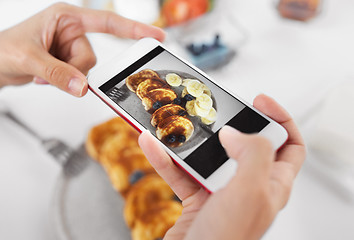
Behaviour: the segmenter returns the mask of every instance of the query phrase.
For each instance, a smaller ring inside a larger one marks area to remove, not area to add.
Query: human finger
[[[139,136],[139,144],[145,155],[151,164],[155,169],[160,176],[165,180],[180,199],[183,200],[190,196],[200,189],[200,186],[190,178],[180,169],[173,163],[170,157],[151,134],[150,132],[146,131]]]
[[[87,38],[85,35],[82,36],[74,40],[71,44],[70,55],[71,55],[70,59],[67,60],[67,63],[73,66],[79,70],[85,75],[87,75],[88,71],[96,64],[96,57],[93,51],[92,47]]]
[[[31,66],[26,70],[28,74],[32,75],[47,81],[51,84],[58,87],[58,88],[67,92],[75,96],[80,97],[86,94],[88,88],[86,76],[73,66],[57,59],[51,55],[47,52],[43,51],[39,51],[39,53],[33,54]]]
[[[151,37],[156,39],[160,41],[163,41],[165,37],[165,34],[163,30],[157,27],[150,25],[145,24],[132,20],[125,18],[114,13],[110,11],[95,10],[87,8],[82,8],[63,3],[58,3],[53,6],[56,13],[66,14],[69,12],[74,12],[75,16],[79,16],[82,24],[86,32],[96,32],[107,33],[115,35],[119,37],[124,38],[139,39],[145,37]]]
[[[49,84],[49,82],[39,77],[35,76],[33,79],[33,81],[34,83],[44,85]]]
[[[278,161],[282,161],[290,163],[294,169],[297,174],[304,160],[305,154],[305,149],[304,142],[300,133],[294,121],[288,112],[283,108],[273,99],[263,94],[261,94],[255,98],[254,103],[254,107],[268,116],[280,124],[285,128],[288,133],[288,139],[283,147],[279,150],[277,158]]]
[[[271,168],[274,157],[274,151],[271,142],[263,137],[258,135],[250,135],[244,134],[233,128],[229,126],[224,126],[219,133],[219,138],[222,145],[226,151],[229,157],[236,160],[238,164],[237,171],[237,179],[243,182],[261,183],[266,182],[270,175]]]
[[[298,130],[294,121],[288,112],[282,107],[273,99],[270,97],[263,94],[259,94],[254,100],[254,104],[253,102],[254,107],[262,112],[280,124],[287,130],[288,134],[289,134],[287,143],[290,144],[303,144],[303,140],[299,131]]]
[[[150,25],[145,24],[132,20],[123,17],[112,12],[97,11],[89,9],[85,9],[81,15],[82,22],[87,32],[100,32],[112,34],[122,38],[140,39],[144,37],[151,37],[156,39],[162,42],[165,38],[165,34],[163,30],[157,27]]]

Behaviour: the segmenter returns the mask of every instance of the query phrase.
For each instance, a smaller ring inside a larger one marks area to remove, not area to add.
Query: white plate
[[[131,239],[130,235],[130,231],[127,227],[124,220],[123,215],[124,200],[113,188],[106,174],[103,169],[98,163],[91,159],[86,155],[89,162],[84,170],[81,174],[73,178],[69,178],[62,174],[59,178],[54,196],[54,223],[57,239],[62,240],[126,240]],[[80,151],[85,152],[84,147],[80,147]]]

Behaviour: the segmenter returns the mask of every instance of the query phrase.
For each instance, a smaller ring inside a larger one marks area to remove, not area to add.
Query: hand
[[[85,76],[90,68],[94,66],[96,62],[96,58],[85,34],[87,32],[97,32],[113,34],[119,37],[126,38],[139,39],[145,37],[152,37],[162,41],[164,38],[164,33],[161,29],[126,19],[111,12],[94,10],[77,7],[62,3],[58,3],[53,5],[23,22],[11,28],[0,33],[0,87],[7,85],[18,85],[27,83],[33,81],[40,84],[45,84],[49,83],[75,96],[82,96],[86,94],[87,90],[87,80]]]
[[[289,137],[284,146],[276,154],[272,148],[271,143],[263,137],[254,134],[250,135],[243,134],[232,128],[227,126],[220,130],[219,136],[222,144],[230,157],[237,160],[238,166],[236,174],[224,188],[210,195],[175,165],[157,141],[147,132],[143,133],[139,139],[140,145],[150,162],[162,178],[166,181],[181,200],[184,208],[182,214],[175,224],[167,233],[164,239],[218,239],[249,240],[261,238],[274,219],[279,210],[283,208],[288,200],[294,179],[298,172],[305,158],[305,147],[301,136],[294,122],[287,112],[272,99],[264,95],[260,95],[254,101],[255,107],[279,123],[287,130]]]

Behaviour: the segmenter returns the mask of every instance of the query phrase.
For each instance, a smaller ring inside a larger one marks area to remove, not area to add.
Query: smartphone
[[[287,140],[287,132],[282,126],[260,112],[218,83],[214,81],[203,72],[168,50],[159,42],[150,38],[145,38],[137,42],[123,53],[92,71],[88,77],[89,89],[93,92],[119,115],[140,132],[148,130],[157,138],[176,164],[185,171],[210,192],[214,192],[225,186],[236,172],[237,164],[235,160],[229,158],[220,143],[218,137],[218,131],[225,125],[229,125],[245,133],[257,133],[269,139],[276,150]]]

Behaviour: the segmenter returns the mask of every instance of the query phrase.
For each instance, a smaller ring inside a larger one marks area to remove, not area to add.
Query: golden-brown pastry
[[[94,159],[100,162],[99,158],[99,154],[100,156],[101,149],[107,139],[108,139],[112,136],[129,131],[129,132],[132,131],[132,127],[119,117],[117,117],[112,119],[94,127],[89,131],[86,142],[86,148],[89,155]]]
[[[194,127],[191,121],[187,118],[182,116],[174,115],[163,120],[158,126],[156,132],[157,137],[164,143],[169,146],[172,147],[176,147],[180,146],[185,142],[189,140],[192,135],[194,131]]]
[[[109,177],[111,182],[115,189],[121,193],[124,198],[130,190],[133,183],[134,184],[136,180],[132,180],[133,175],[138,172],[143,176],[151,173],[155,173],[155,171],[146,158],[142,151],[139,147],[132,147],[123,150],[120,156],[120,159],[113,164],[108,168],[106,168]]]
[[[133,91],[131,92],[136,92],[137,89],[139,84],[147,79],[160,79],[159,75],[154,71],[150,69],[146,69],[130,76],[126,79],[126,84],[129,90]]]
[[[164,88],[157,88],[159,89],[154,89],[148,92],[144,98],[142,99],[142,103],[144,106],[146,111],[152,113],[159,108],[165,105],[173,102],[173,100],[177,98],[177,95],[173,90]]]
[[[172,200],[175,196],[173,192],[167,183],[160,177],[156,174],[151,174],[144,177],[132,186],[126,197],[126,203],[124,209],[124,216],[127,224],[130,228],[134,227],[135,222],[145,213],[158,202],[161,201]]]
[[[146,79],[146,80],[140,83],[137,88],[136,93],[139,98],[142,99],[146,96],[148,92],[154,89],[163,88],[169,88],[168,84],[165,82],[161,80],[157,79]]]
[[[175,223],[180,216],[183,209],[182,205],[178,202],[171,200],[165,201],[158,202],[152,206],[149,210],[143,213],[136,221],[133,229],[132,230],[132,240],[155,240],[160,238],[162,239],[166,233]]]
[[[113,136],[106,140],[104,144],[102,145],[101,150],[99,157],[101,164],[106,168],[117,163],[121,159],[122,151],[129,148],[134,147],[138,147],[138,138],[139,134],[135,131],[134,130],[130,130],[125,132],[119,133]]]
[[[173,192],[165,181],[157,175],[155,171],[145,157],[138,145],[138,133],[120,118],[115,118],[91,129],[87,141],[87,148],[95,158],[99,160],[100,164],[104,167],[114,188],[121,193],[125,200],[124,216],[128,226],[132,228],[132,236],[134,240],[140,240],[149,239],[153,240],[164,236],[166,232],[175,222],[180,215],[182,210],[181,204],[175,201],[175,196]]]
[[[165,119],[171,116],[176,115],[182,116],[186,117],[187,115],[186,109],[185,109],[179,105],[175,104],[168,104],[164,106],[163,106],[155,111],[152,115],[151,122],[151,124],[155,127],[157,127],[159,123],[163,121]]]
[[[142,151],[138,145],[138,133],[133,130],[124,133],[118,134],[112,137],[105,142],[103,146],[99,157],[101,164],[105,169],[115,189],[118,191],[124,196],[127,191],[128,191],[131,184],[129,180],[130,176],[134,171],[139,170],[145,173],[149,173],[154,172],[154,170],[146,158]]]

